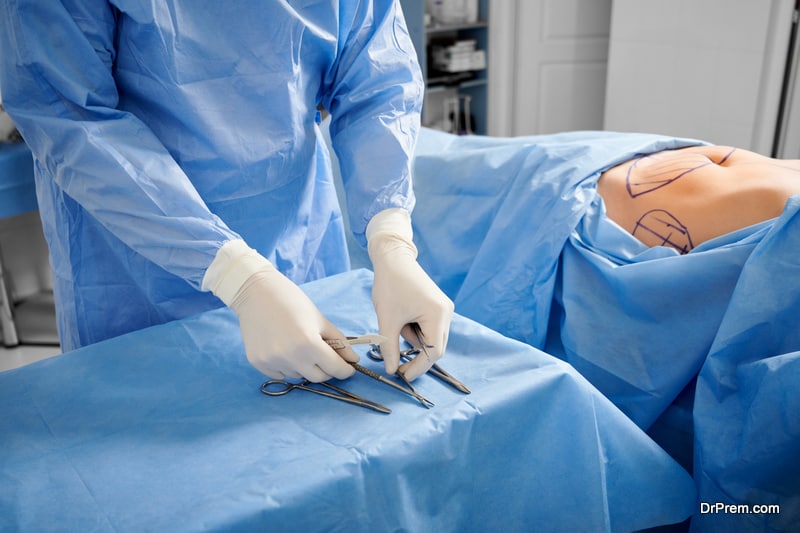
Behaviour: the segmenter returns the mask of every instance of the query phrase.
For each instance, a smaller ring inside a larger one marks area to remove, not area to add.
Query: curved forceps
[[[320,395],[354,404],[387,414],[391,413],[391,409],[375,402],[370,401],[334,385],[323,382],[316,384],[327,388],[335,392],[330,392],[312,387],[312,382],[308,380],[304,380],[298,383],[294,383],[278,379],[264,381],[260,388],[261,392],[270,396],[277,396],[284,395],[295,389],[303,390],[315,393]]]

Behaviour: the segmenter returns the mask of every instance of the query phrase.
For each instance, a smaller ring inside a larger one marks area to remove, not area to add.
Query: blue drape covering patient
[[[781,514],[699,514],[692,519],[693,529],[786,530],[800,521],[800,398],[795,392],[800,386],[800,269],[798,263],[800,244],[800,196],[791,196],[776,217],[760,222],[748,220],[742,207],[734,204],[733,222],[715,221],[710,235],[702,235],[681,217],[637,218],[626,228],[607,217],[606,203],[596,190],[601,173],[615,167],[625,176],[630,166],[657,163],[664,151],[708,144],[699,141],[654,135],[605,132],[578,132],[514,138],[460,137],[424,129],[415,156],[415,233],[422,265],[456,303],[456,311],[509,336],[539,347],[570,362],[641,427],[647,429],[678,399],[695,394],[689,433],[694,433],[694,474],[702,503],[780,504]],[[673,229],[671,241],[653,247],[636,229],[652,219]],[[673,168],[664,181],[680,177],[682,171]],[[642,183],[629,183],[634,197]],[[724,231],[737,221],[746,227]],[[732,149],[727,149],[714,163],[720,163]]]

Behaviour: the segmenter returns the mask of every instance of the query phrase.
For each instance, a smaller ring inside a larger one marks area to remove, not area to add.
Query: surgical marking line
[[[634,181],[631,175],[633,170],[638,166],[639,162],[651,156],[648,155],[637,159],[628,168],[626,175],[626,188],[630,197],[635,198],[642,195],[659,189],[700,168],[713,164],[712,162],[708,161],[685,170],[683,166],[662,171],[658,168],[656,173],[651,173],[646,176],[640,177]],[[682,172],[673,178],[666,180],[653,180],[664,173],[677,172]],[[641,192],[634,192],[633,188],[638,186],[643,189]],[[650,188],[644,188],[649,184]],[[669,162],[665,164],[669,166]]]
[[[722,160],[718,163],[718,165],[722,165],[733,153],[737,151],[737,148],[733,147],[730,152],[724,156]]]
[[[638,230],[641,229],[653,235],[661,240],[661,245],[668,245],[679,251],[682,255],[688,253],[694,246],[688,230],[679,220],[667,211],[659,209],[655,209],[644,213],[636,223],[632,232],[632,235],[636,236]],[[676,236],[684,237],[685,241],[683,244],[677,242]]]

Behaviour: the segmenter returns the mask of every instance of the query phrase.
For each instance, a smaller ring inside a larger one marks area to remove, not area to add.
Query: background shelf
[[[411,38],[415,47],[426,85],[425,100],[423,107],[422,122],[424,126],[464,134],[464,124],[471,124],[470,133],[486,134],[487,124],[487,92],[489,67],[488,60],[488,36],[490,25],[488,18],[488,0],[477,1],[478,13],[478,21],[459,24],[438,24],[430,13],[426,12],[426,0],[401,0],[402,6]],[[486,68],[459,72],[444,72],[434,69],[431,52],[432,45],[474,39],[476,50],[483,50],[487,57]],[[454,99],[460,103],[461,127],[455,117],[450,116]]]

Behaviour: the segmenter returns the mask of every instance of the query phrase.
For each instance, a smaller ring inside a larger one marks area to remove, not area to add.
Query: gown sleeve
[[[199,289],[203,275],[222,243],[239,237],[210,211],[189,179],[153,132],[137,117],[118,108],[119,94],[114,78],[116,11],[107,2],[98,0],[66,0],[62,2],[34,2],[22,0],[10,0],[2,4],[0,18],[0,86],[3,102],[37,161],[40,179],[54,180],[57,186],[126,245],[138,253]]]
[[[352,231],[362,245],[366,242],[364,233],[367,223],[378,212],[388,208],[399,207],[412,211],[414,204],[410,164],[420,126],[420,114],[424,89],[421,72],[399,3],[392,0],[376,0],[372,2],[343,2],[344,10],[340,15],[340,40],[337,60],[325,79],[326,92],[321,102],[331,113],[331,140],[340,163]]]

